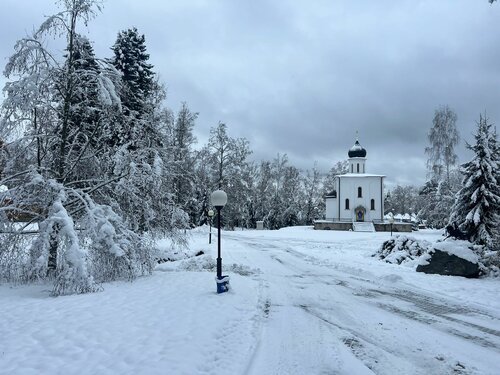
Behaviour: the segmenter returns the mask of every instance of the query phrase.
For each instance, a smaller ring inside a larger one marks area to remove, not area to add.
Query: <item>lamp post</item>
[[[226,292],[229,288],[229,276],[222,276],[222,270],[221,247],[221,217],[220,212],[227,202],[227,195],[224,191],[220,190],[215,190],[211,195],[211,202],[217,211],[218,241],[217,273],[216,281],[217,283],[217,293],[221,293]]]
[[[209,244],[211,244],[212,233],[211,232],[212,222],[212,218],[214,215],[214,211],[212,210],[210,210],[207,212],[209,219],[208,218],[209,224]]]
[[[392,211],[389,215],[389,221],[391,229],[391,238],[393,234],[393,229],[394,217],[392,213]]]

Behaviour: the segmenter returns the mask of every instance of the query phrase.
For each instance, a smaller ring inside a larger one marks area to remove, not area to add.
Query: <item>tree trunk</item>
[[[53,229],[50,235],[49,242],[49,252],[47,270],[47,277],[51,277],[56,275],[57,267],[58,244],[59,244],[58,238],[59,236],[60,228],[59,224],[54,224]]]

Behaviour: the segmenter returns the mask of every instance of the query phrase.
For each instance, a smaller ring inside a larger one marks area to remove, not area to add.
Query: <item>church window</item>
[[[375,210],[375,200],[373,199],[371,199],[371,210]]]
[[[351,164],[351,173],[353,173],[353,164]]]
[[[365,165],[363,163],[363,173],[365,173]]]
[[[359,173],[360,172],[359,163],[357,163],[357,173]]]
[[[358,198],[361,198],[362,196],[362,187],[358,187]]]
[[[349,208],[349,199],[345,199],[345,209],[348,210]]]

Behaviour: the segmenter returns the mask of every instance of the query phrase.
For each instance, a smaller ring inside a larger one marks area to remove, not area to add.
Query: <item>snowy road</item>
[[[265,317],[257,336],[258,344],[248,369],[247,374],[353,374],[375,373],[383,374],[498,374],[500,359],[500,317],[497,310],[469,302],[467,296],[450,295],[443,291],[431,292],[422,289],[423,278],[435,278],[423,275],[388,274],[373,266],[374,258],[357,257],[359,264],[353,266],[353,256],[360,243],[349,239],[336,243],[333,248],[326,242],[292,238],[254,238],[255,232],[243,233],[226,233],[224,247],[232,249],[225,258],[230,262],[259,266],[262,289],[260,293]],[[344,255],[337,258],[330,256],[341,249]],[[367,237],[367,241],[380,242]]]

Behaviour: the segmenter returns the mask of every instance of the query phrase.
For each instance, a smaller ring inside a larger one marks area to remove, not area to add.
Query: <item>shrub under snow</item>
[[[38,175],[31,182],[12,190],[11,193],[14,209],[17,196],[21,196],[25,193],[36,193],[47,212],[44,219],[38,223],[38,229],[31,232],[23,230],[26,224],[9,222],[4,215],[0,218],[0,227],[4,232],[0,237],[0,281],[17,282],[30,282],[38,280],[53,279],[53,295],[93,292],[100,289],[100,283],[120,279],[131,280],[138,276],[151,273],[155,264],[154,250],[149,243],[128,228],[125,222],[108,206],[95,203],[89,195],[78,191],[66,188],[54,180],[45,180]],[[81,209],[75,209],[72,214],[67,208],[74,208],[73,202],[79,202]]]
[[[384,242],[381,247],[374,256],[378,256],[379,258],[389,263],[399,264],[416,259],[425,254],[431,244],[427,240],[419,241],[410,236],[400,235]]]
[[[500,277],[500,252],[491,250],[483,249],[480,253],[480,258],[479,263],[481,276],[482,275],[494,277]]]

